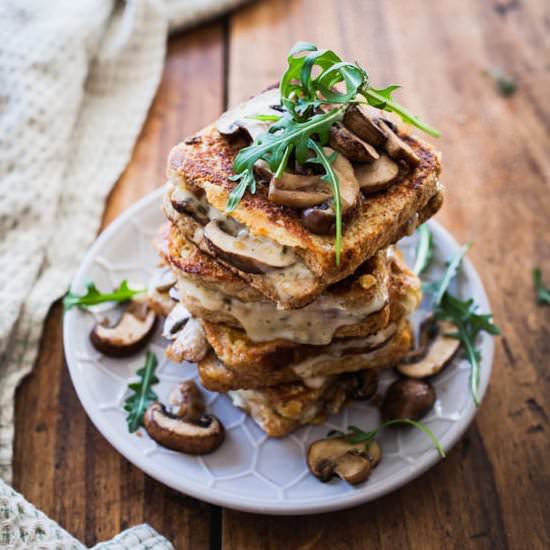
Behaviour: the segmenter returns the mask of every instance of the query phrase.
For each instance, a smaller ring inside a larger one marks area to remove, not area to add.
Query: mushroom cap
[[[381,449],[375,441],[358,443],[350,443],[344,437],[322,439],[314,442],[308,447],[307,460],[308,467],[312,474],[325,483],[336,475],[352,484],[361,483],[368,478],[372,470],[379,462],[381,458]]]
[[[329,143],[331,147],[343,155],[351,161],[369,163],[378,159],[380,155],[373,146],[356,135],[340,123],[336,123],[330,129]]]
[[[397,366],[397,370],[404,375],[413,378],[425,378],[436,374],[442,370],[453,358],[460,347],[460,341],[445,335],[456,332],[456,325],[447,321],[437,321],[436,328],[437,328],[435,336],[428,340],[421,349],[416,352],[417,360],[407,359],[407,363],[402,363]],[[422,331],[429,331],[429,326],[425,327],[424,324],[421,328],[421,340],[427,340],[422,337]]]
[[[402,419],[406,419],[417,420],[426,414],[434,405],[436,398],[435,390],[430,383],[424,380],[408,378],[401,378],[392,383],[388,388],[384,397],[381,409],[382,415],[385,420]]]
[[[198,455],[208,454],[216,450],[223,442],[225,435],[224,427],[214,415],[203,415],[197,422],[191,422],[169,413],[161,403],[156,402],[150,405],[144,414],[144,424],[148,434],[161,445],[167,448],[187,454]]]
[[[115,325],[111,326],[103,323],[96,323],[90,334],[90,339],[94,347],[103,354],[112,357],[126,357],[138,352],[146,345],[153,333],[157,322],[157,317],[154,311],[144,302],[130,301]]]
[[[384,144],[387,138],[386,134],[380,127],[377,121],[380,120],[379,113],[365,105],[352,104],[347,107],[344,115],[343,124],[357,136],[372,145],[376,146],[380,146]]]

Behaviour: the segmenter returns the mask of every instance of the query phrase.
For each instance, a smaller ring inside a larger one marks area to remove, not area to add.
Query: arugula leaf
[[[412,426],[420,430],[428,436],[439,453],[441,457],[445,458],[446,455],[444,450],[436,436],[428,427],[417,421],[409,419],[395,419],[384,422],[375,429],[368,432],[364,431],[358,427],[353,425],[348,426],[348,434],[344,433],[338,430],[332,430],[327,434],[329,437],[334,436],[343,437],[350,443],[354,444],[366,442],[367,447],[373,441],[381,430],[389,426],[397,424],[403,424]]]
[[[267,162],[273,172],[277,171],[283,159],[288,158],[287,150],[292,145],[297,161],[302,164],[308,160],[311,143],[310,138],[317,136],[321,144],[326,144],[328,140],[329,128],[343,117],[343,107],[324,113],[315,115],[303,122],[296,121],[287,114],[283,115],[279,121],[272,125],[268,132],[258,137],[251,145],[240,150],[233,162],[233,169],[236,174],[229,179],[240,182],[230,193],[226,209],[230,211],[234,210],[240,201],[246,190],[250,188],[251,192],[255,192],[254,164],[261,159]]]
[[[462,300],[446,292],[435,312],[436,318],[449,321],[457,327],[457,331],[446,335],[460,341],[464,348],[466,356],[471,366],[470,381],[470,388],[475,404],[479,407],[480,358],[480,352],[475,346],[478,335],[484,331],[494,336],[500,334],[500,329],[493,323],[492,314],[480,314],[476,313],[478,306],[473,299]]]
[[[315,152],[315,157],[307,160],[308,163],[317,163],[322,165],[325,171],[325,175],[321,178],[330,184],[333,195],[333,202],[336,220],[335,245],[336,265],[339,265],[340,259],[342,236],[342,206],[340,192],[339,181],[337,176],[333,169],[331,164],[336,157],[335,151],[330,157],[327,157],[322,147],[310,138],[309,143],[310,148]]]
[[[534,268],[532,273],[535,292],[536,294],[537,303],[541,305],[550,305],[550,288],[545,287],[542,281],[542,274],[540,268]]]
[[[428,266],[433,254],[433,236],[427,224],[425,223],[420,226],[417,230],[419,238],[416,250],[416,257],[413,271],[416,275],[420,275]]]
[[[456,275],[464,257],[470,248],[472,244],[471,242],[462,246],[455,254],[450,261],[446,271],[442,279],[436,286],[434,301],[434,306],[438,307],[452,280]]]
[[[151,403],[157,401],[159,396],[150,387],[159,382],[155,374],[155,370],[157,366],[157,360],[156,356],[152,351],[147,351],[145,365],[137,371],[137,375],[142,379],[138,382],[127,385],[134,393],[125,400],[124,410],[128,412],[127,421],[129,433],[133,433],[141,426],[143,426],[143,417],[146,410]]]
[[[83,295],[79,295],[72,293],[69,289],[63,300],[64,311],[67,311],[76,306],[81,308],[85,308],[105,302],[123,302],[132,299],[135,295],[143,293],[147,289],[131,289],[128,285],[127,280],[123,280],[118,288],[109,293],[103,293],[99,291],[93,282],[86,283],[87,292]]]
[[[368,104],[398,115],[405,121],[434,136],[439,136],[438,132],[407,111],[392,99],[392,93],[398,88],[395,84],[379,90],[370,86],[367,72],[356,63],[345,62],[331,50],[319,50],[314,44],[307,42],[298,42],[291,49],[287,58],[288,66],[280,81],[281,103],[286,112],[281,115],[257,115],[253,118],[264,121],[275,121],[268,131],[258,136],[250,146],[241,149],[233,161],[234,175],[229,178],[237,183],[230,193],[226,207],[227,212],[233,211],[247,191],[256,193],[256,182],[253,165],[260,159],[268,163],[272,172],[281,176],[293,152],[297,162],[303,165],[314,152],[313,161],[324,167],[324,179],[330,183],[333,194],[333,204],[336,215],[335,253],[337,265],[340,259],[342,224],[339,198],[339,183],[320,146],[327,143],[330,128],[343,117],[344,110],[349,104],[356,103],[361,95]],[[340,105],[329,111],[319,112],[321,105]]]

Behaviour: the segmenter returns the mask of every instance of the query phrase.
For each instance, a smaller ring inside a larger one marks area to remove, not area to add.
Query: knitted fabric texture
[[[1,0],[0,5],[0,267],[0,461],[0,479],[12,480],[13,400],[16,387],[35,362],[44,320],[52,303],[64,294],[82,257],[97,233],[106,197],[127,164],[161,77],[168,31],[182,29],[237,6],[242,0],[80,0]],[[0,548],[85,548],[0,480]],[[173,548],[170,544],[147,526],[139,526],[96,548]]]

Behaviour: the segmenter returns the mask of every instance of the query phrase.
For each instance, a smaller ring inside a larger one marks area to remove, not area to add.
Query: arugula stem
[[[289,144],[286,148],[280,163],[274,175],[275,180],[276,179],[280,179],[287,166],[289,157],[291,153],[293,148],[293,144]]]
[[[433,239],[431,232],[427,224],[422,224],[418,229],[419,241],[417,246],[415,263],[413,271],[416,275],[420,275],[428,266],[432,255]]]
[[[316,153],[319,160],[325,170],[327,178],[332,190],[334,207],[336,219],[335,244],[336,265],[340,265],[340,257],[342,241],[342,210],[340,190],[338,177],[337,176],[333,169],[330,161],[325,154],[323,148],[316,142],[310,138],[308,143],[311,149]]]
[[[434,128],[421,121],[418,117],[409,112],[399,104],[389,99],[378,93],[368,86],[361,89],[361,93],[367,98],[369,97],[373,99],[378,103],[385,105],[384,109],[389,111],[394,112],[407,122],[409,122],[413,124],[423,131],[434,137],[440,137],[440,132]]]
[[[469,335],[462,322],[458,322],[457,325],[459,333],[461,337],[460,340],[464,346],[471,366],[470,379],[470,389],[476,408],[480,405],[479,393],[480,367],[474,344]]]

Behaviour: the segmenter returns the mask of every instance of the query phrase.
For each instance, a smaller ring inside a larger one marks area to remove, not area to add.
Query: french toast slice
[[[365,261],[381,249],[390,245],[435,214],[442,204],[443,192],[439,181],[440,155],[428,144],[402,131],[398,136],[412,148],[419,161],[402,179],[385,190],[366,196],[360,196],[355,212],[344,224],[340,264],[336,265],[333,235],[317,235],[305,228],[296,209],[276,204],[268,200],[266,185],[259,183],[256,194],[246,193],[234,211],[225,212],[229,195],[235,184],[231,181],[233,160],[244,143],[226,139],[212,125],[172,149],[168,162],[168,176],[170,181],[164,203],[165,213],[184,235],[207,253],[218,257],[218,260],[283,309],[299,308],[310,302],[330,285],[350,275]],[[237,220],[251,235],[272,243],[296,256],[296,262],[290,266],[259,273],[246,270],[216,253],[205,238],[203,227],[212,218]],[[201,202],[203,215],[198,217],[174,209],[174,193],[191,194]]]
[[[365,263],[351,276],[331,286],[318,298],[303,308],[296,310],[277,310],[276,305],[254,290],[235,274],[220,264],[213,258],[199,250],[172,228],[167,238],[167,244],[157,245],[166,262],[170,265],[177,279],[180,299],[192,315],[210,323],[222,323],[245,331],[247,336],[254,342],[271,341],[278,338],[298,343],[319,345],[327,344],[335,337],[345,337],[367,335],[385,326],[389,319],[389,296],[392,273],[396,270],[396,262],[400,262],[400,274],[405,273],[406,267],[400,258],[400,254],[392,249],[381,251]],[[414,285],[418,283],[415,277],[410,284]],[[408,270],[408,277],[414,277]]]
[[[328,415],[338,413],[349,400],[357,397],[356,393],[358,384],[369,392],[376,391],[378,375],[375,368],[350,375],[330,376],[315,387],[309,387],[301,382],[293,382],[273,387],[251,390],[235,390],[228,393],[234,405],[246,411],[262,429],[271,437],[284,437],[301,425],[322,423]],[[368,393],[360,399],[371,397]]]
[[[405,353],[411,348],[412,336],[408,322],[403,320],[398,323],[393,323],[378,333],[362,339],[344,339],[326,347],[321,354],[318,350],[308,350],[290,347],[279,350],[279,356],[285,359],[280,361],[274,355],[273,360],[253,364],[242,361],[239,368],[232,368],[222,363],[213,351],[198,363],[198,369],[201,382],[210,391],[226,392],[232,390],[262,388],[297,381],[306,381],[310,384],[317,379],[328,376],[374,368],[388,368],[397,364]]]

